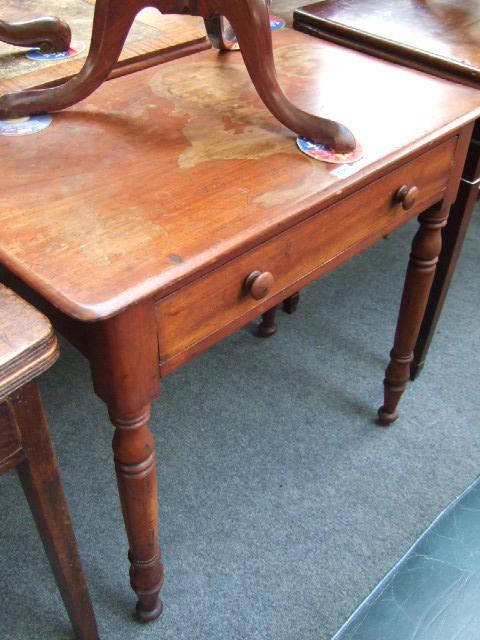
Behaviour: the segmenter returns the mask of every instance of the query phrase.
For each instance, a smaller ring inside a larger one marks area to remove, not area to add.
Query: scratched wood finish
[[[299,8],[294,15],[294,26],[302,31],[338,42],[414,68],[422,69],[438,76],[480,88],[480,4],[475,0],[462,1],[458,0],[328,0]],[[443,245],[419,336],[415,348],[410,375],[413,380],[423,368],[436,325],[451,281],[478,195],[478,181],[480,177],[480,123],[477,123],[470,146],[458,198],[451,210],[448,223],[443,232]]]
[[[331,262],[339,255],[355,253],[355,247],[371,235],[379,237],[388,233],[442,198],[447,185],[456,148],[457,140],[453,138],[403,166],[315,216],[289,229],[272,240],[247,253],[160,301],[156,309],[158,324],[161,366],[169,371],[186,358],[185,351],[234,321],[236,327],[246,323],[244,316],[253,310],[258,313],[259,303],[245,289],[245,279],[253,271],[270,272],[273,276],[273,285],[262,300],[262,311],[272,307],[272,299],[278,299],[287,288],[303,286],[328,270]],[[401,185],[416,185],[419,191],[416,203],[407,211],[392,197]]]
[[[437,73],[442,77],[448,77],[475,85],[480,82],[480,3],[476,0],[327,0],[296,9],[294,16],[294,28],[326,37],[389,58]]]
[[[174,331],[174,338],[189,348],[172,358],[178,365],[231,333],[236,326],[267,311],[309,280],[375,242],[386,229],[398,226],[416,212],[390,204],[406,181],[408,194],[417,181],[419,209],[442,199],[446,208],[455,196],[466,151],[465,137],[471,135],[471,121],[480,115],[478,92],[359,54],[285,29],[275,35],[275,52],[281,83],[291,97],[313,112],[340,115],[357,134],[365,153],[351,174],[343,179],[334,174],[331,166],[307,158],[297,150],[294,139],[263,106],[239,57],[209,51],[106,84],[82,104],[55,116],[51,126],[33,138],[0,138],[0,149],[9,183],[0,193],[0,261],[43,300],[45,308],[90,361],[95,391],[106,404],[115,429],[113,444],[119,491],[129,543],[132,585],[138,596],[137,616],[144,621],[160,615],[163,572],[157,537],[157,496],[154,442],[148,425],[150,404],[160,391],[162,336],[169,334],[171,318],[160,312],[163,301],[211,278],[218,299],[263,265],[247,262],[261,247],[272,247],[272,267],[281,284],[267,304],[261,298],[232,316],[218,313],[208,335],[192,346]],[[298,270],[278,257],[283,247],[288,255],[288,238],[303,240],[297,233],[302,224],[312,224],[319,237],[318,255],[305,251]],[[339,238],[332,227],[342,225],[346,238]],[[213,279],[217,270],[233,282]],[[358,221],[361,213],[372,226]]]
[[[35,379],[53,363],[58,356],[57,343],[49,322],[40,313],[0,284],[0,475],[15,467],[19,476],[60,592],[78,640],[98,640],[97,628],[86,582],[84,577],[53,448],[50,439],[37,385]]]
[[[238,57],[209,51],[111,82],[81,106],[55,116],[53,124],[35,137],[0,138],[0,151],[3,161],[2,179],[9,178],[0,195],[0,259],[24,281],[69,315],[88,321],[114,315],[131,303],[154,294],[164,294],[276,234],[359,188],[410,154],[419,153],[440,136],[449,135],[480,110],[477,91],[460,87],[285,30],[276,34],[276,54],[285,90],[311,108],[341,113],[357,133],[365,151],[356,173],[342,180],[331,173],[332,166],[306,158],[297,150],[294,140],[262,106]],[[338,86],[338,72],[349,81]],[[352,110],[350,98],[352,90],[357,97]],[[63,149],[62,154],[51,154],[52,148]],[[102,153],[96,153],[100,140]]]

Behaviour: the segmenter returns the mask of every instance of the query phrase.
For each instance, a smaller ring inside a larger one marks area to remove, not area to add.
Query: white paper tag
[[[358,171],[360,167],[356,166],[353,164],[345,164],[337,167],[330,172],[330,174],[341,179],[344,179],[352,175]]]

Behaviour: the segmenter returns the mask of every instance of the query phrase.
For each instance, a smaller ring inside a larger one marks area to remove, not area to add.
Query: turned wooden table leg
[[[440,209],[436,207],[429,210],[418,217],[420,227],[413,241],[409,264],[406,277],[390,364],[387,368],[384,383],[384,403],[378,412],[378,419],[381,424],[388,425],[395,421],[398,417],[397,405],[407,385],[409,378],[410,366],[413,360],[413,352],[426,306],[442,244],[441,231],[446,224],[448,216],[448,208],[444,207]]]
[[[277,325],[275,321],[278,307],[276,304],[275,306],[263,314],[262,315],[262,320],[258,328],[258,336],[265,338],[273,336],[277,331]]]
[[[43,53],[62,52],[67,51],[70,45],[71,39],[71,31],[69,25],[55,17],[45,17],[22,22],[8,23],[4,21],[0,20],[0,41],[10,44],[23,47],[39,47]]]
[[[158,503],[154,439],[149,428],[150,403],[159,393],[158,349],[154,306],[152,301],[145,301],[125,310],[119,315],[89,327],[89,356],[95,392],[106,402],[115,431],[113,442],[114,459],[120,498],[129,545],[130,575],[131,586],[138,596],[137,617],[144,622],[153,620],[161,614],[163,606],[159,596],[163,581],[163,570],[158,539]]]
[[[257,334],[261,337],[270,337],[276,334],[278,329],[276,322],[276,316],[279,305],[276,305],[262,315],[262,320],[258,328]],[[283,311],[289,314],[295,313],[299,303],[300,295],[298,292],[291,295],[283,301],[282,306]]]
[[[138,598],[136,610],[139,620],[146,622],[156,619],[162,613],[163,605],[159,595],[163,582],[163,570],[158,539],[158,504],[154,439],[149,428],[150,406],[146,406],[136,415],[109,415],[116,430],[113,439],[113,447],[118,486],[124,519],[129,542],[130,583]]]
[[[410,378],[414,380],[423,367],[428,351],[448,290],[471,218],[476,205],[479,192],[480,168],[480,121],[477,121],[468,151],[465,167],[456,200],[450,211],[448,222],[443,232],[442,249],[425,314],[414,350],[414,360],[411,365]]]
[[[300,293],[298,292],[293,294],[284,300],[282,307],[284,312],[291,315],[296,312],[300,299]]]

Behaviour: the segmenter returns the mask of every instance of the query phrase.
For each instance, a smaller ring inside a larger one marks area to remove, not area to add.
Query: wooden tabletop
[[[368,49],[399,56],[414,63],[418,63],[437,71],[445,77],[458,77],[475,84],[480,83],[480,2],[476,0],[325,0],[295,10],[295,26],[302,30],[309,27],[324,35]]]
[[[4,286],[0,285],[0,401],[4,400],[10,393],[39,375],[51,365],[57,358],[57,342],[49,321],[40,313]]]
[[[69,315],[88,321],[111,316],[141,298],[170,291],[277,233],[354,190],[409,154],[424,148],[480,115],[480,94],[474,90],[394,65],[285,29],[274,36],[281,83],[294,101],[307,110],[342,121],[354,132],[365,153],[352,174],[342,179],[332,174],[333,166],[307,158],[297,150],[293,134],[280,125],[260,103],[239,55],[208,51],[104,84],[93,96],[71,109],[55,115],[52,125],[38,134],[21,137],[0,137],[2,165],[0,260],[28,284]]]

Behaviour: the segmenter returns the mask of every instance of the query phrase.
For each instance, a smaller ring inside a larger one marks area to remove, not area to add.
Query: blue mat
[[[383,579],[334,637],[334,640],[478,640],[480,633],[480,481],[478,478],[469,488],[445,509],[390,572]]]

